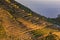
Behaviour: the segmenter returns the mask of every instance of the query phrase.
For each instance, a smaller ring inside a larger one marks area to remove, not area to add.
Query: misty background
[[[18,2],[26,6],[35,12],[39,14],[44,16],[53,18],[57,17],[58,14],[60,14],[60,0],[15,0]]]

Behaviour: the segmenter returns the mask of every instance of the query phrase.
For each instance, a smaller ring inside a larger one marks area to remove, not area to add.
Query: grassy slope
[[[13,7],[14,5],[12,6],[10,5],[10,7],[8,6],[8,8],[7,11],[9,11],[10,12],[10,14],[12,14],[10,15],[11,18],[11,15],[14,15],[12,17],[14,17],[13,19],[16,20],[17,19],[18,22],[22,22],[24,25],[27,26],[29,29],[32,29],[32,28],[37,30],[31,30],[31,34],[33,34],[33,36],[32,37],[36,37],[36,39],[42,36],[42,38],[44,38],[44,36],[43,35],[45,35],[45,37],[49,35],[50,32],[52,32],[52,34],[58,35],[60,37],[59,35],[60,35],[60,32],[58,30],[52,29],[51,28],[46,28],[44,27],[39,24],[40,26],[35,25],[34,23],[36,23],[35,22],[32,24],[31,21],[29,22],[27,20],[25,20],[26,18],[24,18],[24,17],[20,18],[21,16],[20,15],[21,13],[26,13],[27,14],[27,13],[31,13],[32,14],[32,19],[33,17],[40,17],[40,19],[39,20],[41,19],[41,20],[46,20],[45,17],[43,17],[39,15],[34,12],[31,11],[30,9],[27,8],[28,8],[20,4],[19,3],[15,5],[18,5],[20,8],[18,8],[19,9],[21,8],[22,9],[17,11],[15,7]],[[18,11],[21,11],[21,12],[19,12],[20,14],[17,14],[18,13]],[[37,28],[39,28],[39,29],[36,29],[36,26],[37,26]],[[32,26],[29,26],[29,25],[32,25]],[[12,7],[12,9],[10,7]],[[22,10],[24,10],[24,12]],[[28,17],[30,17],[29,15]],[[43,28],[41,28],[42,26]],[[28,31],[30,33],[30,31]],[[21,20],[24,19],[24,20]],[[15,13],[13,14],[13,13]],[[23,22],[23,21],[25,21]],[[46,22],[44,21],[44,22]],[[10,25],[8,24],[8,25]],[[46,26],[44,25],[44,26]],[[13,3],[14,4],[14,3]],[[6,10],[6,9],[5,10]],[[11,10],[10,9],[11,9]],[[15,11],[16,10],[16,11]],[[23,16],[24,16],[24,15]],[[26,16],[26,15],[25,15]],[[16,18],[15,17],[16,17]],[[15,18],[15,19],[14,18]],[[12,19],[11,19],[12,20]],[[33,22],[33,21],[32,22]],[[39,21],[38,21],[39,22]],[[49,24],[49,23],[48,23]],[[40,28],[41,28],[41,29]],[[19,33],[18,34],[19,34]],[[58,33],[58,34],[57,34]]]

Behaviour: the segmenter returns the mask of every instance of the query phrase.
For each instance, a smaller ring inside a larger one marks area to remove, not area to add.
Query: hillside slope
[[[60,34],[59,36],[60,32],[59,29],[60,31],[60,26],[52,23],[48,22],[46,17],[40,15],[32,11],[28,8],[17,2],[13,0],[14,1],[10,0],[0,0],[0,26],[1,24],[0,29],[1,27],[0,31],[1,35],[0,33],[0,40],[56,40],[60,40]],[[52,37],[53,38],[51,38],[51,37]],[[50,38],[50,39],[49,39],[49,38]]]

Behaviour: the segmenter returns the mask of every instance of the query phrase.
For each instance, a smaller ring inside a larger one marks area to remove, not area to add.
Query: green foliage
[[[47,21],[54,24],[60,25],[60,21],[59,23],[58,19],[52,18],[47,18]]]
[[[36,38],[37,37],[39,37],[43,35],[42,31],[38,30],[35,30],[30,32],[34,35],[32,36]]]
[[[55,24],[60,25],[60,14],[57,14],[59,15],[55,18],[47,18],[47,21]]]

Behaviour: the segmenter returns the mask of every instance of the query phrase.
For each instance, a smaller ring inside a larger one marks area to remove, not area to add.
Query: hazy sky
[[[28,7],[34,11],[38,13],[47,17],[56,17],[59,13],[60,15],[60,0],[15,0],[17,1],[24,5]]]

